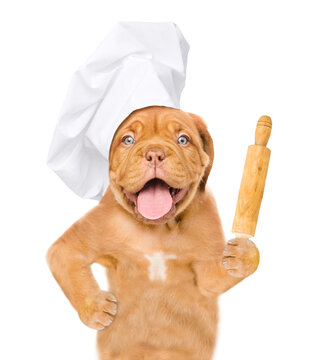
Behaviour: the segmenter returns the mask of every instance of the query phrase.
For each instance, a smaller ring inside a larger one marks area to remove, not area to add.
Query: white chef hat
[[[134,110],[153,105],[180,108],[180,96],[185,83],[187,57],[189,46],[177,26],[173,23],[120,22],[116,25],[89,59],[74,74],[54,134],[49,151],[47,164],[53,169],[72,191],[84,198],[100,199],[106,190],[109,180],[109,171],[108,156],[111,142],[116,130],[124,119]]]

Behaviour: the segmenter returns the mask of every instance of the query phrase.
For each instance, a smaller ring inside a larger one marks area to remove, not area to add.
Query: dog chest
[[[148,267],[148,275],[150,280],[153,281],[157,280],[166,281],[166,272],[169,261],[170,260],[177,259],[177,256],[173,254],[166,254],[161,251],[157,251],[159,252],[155,252],[151,255],[147,254],[144,254],[144,256],[148,261],[149,262]]]

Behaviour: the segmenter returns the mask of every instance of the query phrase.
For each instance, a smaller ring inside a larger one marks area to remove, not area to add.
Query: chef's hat
[[[185,82],[187,58],[189,47],[184,37],[176,25],[170,22],[164,23],[121,22],[116,25],[89,59],[74,74],[53,137],[48,156],[48,164],[68,186],[72,190],[81,197],[95,199],[101,199],[108,185],[109,179],[109,171],[108,156],[111,142],[116,130],[124,119],[134,110],[153,105],[179,108],[180,96]]]

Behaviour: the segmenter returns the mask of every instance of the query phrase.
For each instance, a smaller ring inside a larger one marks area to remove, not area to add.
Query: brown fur
[[[211,360],[215,342],[218,316],[217,311],[217,297],[257,269],[260,253],[250,240],[236,239],[226,244],[214,198],[205,186],[213,161],[213,144],[203,120],[197,116],[175,109],[160,107],[150,107],[133,112],[117,130],[110,152],[110,185],[99,204],[69,228],[50,248],[47,259],[54,276],[84,323],[90,327],[98,330],[98,347],[101,360]],[[124,194],[123,190],[137,192],[152,175],[143,157],[147,150],[161,148],[167,155],[161,170],[161,175],[171,186],[179,188],[189,186],[188,194],[176,205],[174,210],[162,219],[154,221],[146,220],[135,212],[134,205]],[[149,279],[149,261],[144,255],[159,251],[176,255],[176,259],[166,260],[166,281]],[[101,291],[89,267],[96,262],[106,267],[110,286],[110,292]],[[127,134],[132,134],[136,140],[135,145],[128,147],[120,141]],[[186,134],[190,139],[190,143],[182,147],[176,141],[180,134]]]

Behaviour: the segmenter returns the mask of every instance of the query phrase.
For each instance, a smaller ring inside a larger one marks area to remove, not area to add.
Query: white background
[[[73,71],[90,55],[117,20],[175,21],[191,45],[187,82],[182,99],[182,109],[204,116],[214,138],[216,155],[214,167],[209,183],[215,194],[226,234],[229,238],[247,146],[253,142],[256,122],[260,115],[267,114],[273,118],[273,129],[269,146],[273,151],[255,240],[261,252],[261,264],[257,273],[220,298],[220,320],[216,359],[226,360],[243,359],[325,359],[325,302],[325,253],[326,249],[325,222],[326,54],[325,50],[326,24],[325,1],[250,0],[244,1],[136,0],[96,1],[39,1],[2,1],[0,12],[0,79],[1,259],[0,316],[1,336],[0,359],[79,359],[96,359],[95,332],[83,325],[50,274],[45,259],[46,250],[69,226],[97,202],[77,198],[46,165],[46,157],[54,126]]]

